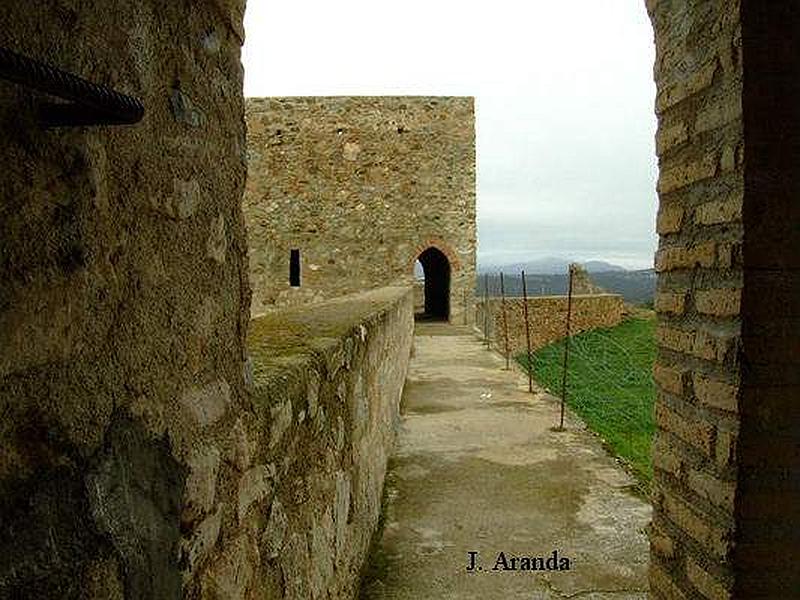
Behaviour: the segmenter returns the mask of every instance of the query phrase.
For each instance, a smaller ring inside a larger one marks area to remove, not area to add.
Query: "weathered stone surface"
[[[290,600],[306,600],[311,597],[310,590],[310,573],[311,567],[308,554],[308,546],[305,534],[297,533],[292,533],[289,538],[280,557],[280,561],[285,587],[285,599]]]
[[[269,444],[270,448],[275,448],[282,440],[284,435],[292,424],[293,414],[292,404],[291,400],[288,400],[273,408],[271,412],[272,416],[272,422],[270,434],[270,440]]]
[[[252,98],[247,100],[249,171],[244,207],[249,235],[250,278],[253,288],[253,313],[259,314],[276,305],[312,302],[383,285],[412,284],[415,260],[430,246],[442,251],[450,265],[450,318],[457,323],[463,319],[464,306],[470,306],[474,285],[476,240],[474,99],[453,97],[316,97],[312,98]],[[301,287],[291,287],[288,277],[290,249],[300,249]]]
[[[118,419],[108,434],[109,442],[86,479],[87,493],[92,515],[97,528],[110,538],[125,565],[126,588],[134,597],[175,597],[181,588],[181,580],[176,551],[179,538],[179,518],[186,472],[171,456],[166,442],[153,442],[141,427],[130,421]]]
[[[247,600],[250,591],[256,583],[254,578],[259,559],[258,550],[246,534],[242,534],[234,539],[222,549],[216,562],[210,566],[205,574],[203,585],[205,598],[223,598],[233,600]]]
[[[231,392],[229,384],[224,379],[199,387],[194,387],[185,391],[180,398],[180,403],[184,413],[189,421],[194,425],[202,428],[212,425],[224,414],[231,402]]]
[[[234,464],[239,471],[243,471],[250,466],[255,449],[253,441],[250,438],[245,425],[240,417],[234,424],[231,433],[231,440],[229,454],[229,461]]]
[[[271,482],[273,475],[270,469],[264,465],[258,465],[250,469],[243,474],[239,482],[237,513],[239,521],[242,521],[253,504],[262,502],[271,496],[273,487]]]
[[[263,532],[261,540],[262,546],[262,555],[266,558],[272,560],[278,558],[283,547],[289,527],[289,522],[282,504],[278,498],[272,502],[269,519]]]
[[[185,571],[184,580],[188,580],[193,576],[201,562],[210,554],[218,540],[221,527],[222,517],[224,505],[219,504],[216,510],[199,523],[188,539],[181,540],[180,552],[181,560],[185,565]]]
[[[249,308],[245,231],[240,208],[246,169],[240,158],[245,136],[239,39],[232,28],[242,0],[218,0],[182,5],[146,0],[134,4],[121,0],[45,0],[4,5],[0,46],[141,99],[146,116],[132,126],[41,128],[38,107],[49,99],[28,87],[0,80],[0,153],[5,161],[0,177],[0,449],[0,554],[17,563],[12,573],[0,563],[0,598],[35,598],[173,598],[198,593],[194,581],[183,582],[177,560],[187,463],[191,449],[215,445],[223,457],[227,411],[245,397],[240,367]],[[224,264],[205,256],[211,221],[222,218],[226,247]],[[232,493],[223,477],[217,480],[216,500]],[[26,536],[20,536],[16,506],[24,507]],[[210,477],[200,504],[212,511]],[[205,439],[212,429],[219,439]]]
[[[537,296],[528,298],[528,310],[530,329],[531,349],[535,350],[563,338],[566,332],[566,321],[568,302],[567,296]],[[611,327],[621,322],[624,310],[623,298],[617,294],[574,295],[572,299],[570,330],[572,334],[600,327]],[[515,353],[525,350],[527,346],[523,300],[519,298],[506,298],[505,318],[507,325],[510,352]],[[501,351],[505,352],[505,332],[502,304],[500,298],[490,298],[488,305],[489,311],[489,328],[493,345]],[[483,328],[484,316],[483,301],[476,305],[476,322]]]
[[[350,479],[347,473],[340,471],[336,473],[336,486],[334,515],[335,529],[335,544],[337,561],[342,557],[347,543],[347,525],[349,516],[351,487]]]
[[[274,576],[265,571],[261,588],[278,597],[303,599],[354,597],[372,534],[377,526],[387,455],[393,441],[400,398],[407,371],[413,332],[412,296],[408,288],[387,288],[321,303],[271,312],[250,322],[249,345],[254,365],[253,403],[263,420],[256,448],[277,465],[269,515],[247,497],[243,502],[247,516],[243,523],[254,528],[263,560],[283,579],[283,592],[275,592]],[[277,444],[269,445],[282,414],[290,414],[289,406],[306,407],[317,416],[282,427]]]
[[[191,522],[209,511],[214,506],[217,482],[217,476],[220,460],[220,454],[218,449],[214,447],[201,447],[192,452],[188,461],[189,472],[186,482],[186,488],[184,500],[183,517],[184,522]]]

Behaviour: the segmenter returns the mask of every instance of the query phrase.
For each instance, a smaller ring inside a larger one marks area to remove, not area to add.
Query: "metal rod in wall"
[[[32,59],[5,48],[0,48],[0,78],[67,101],[68,102],[43,102],[39,108],[40,118],[44,127],[52,127],[100,125],[117,125],[134,124],[142,119],[145,109],[140,100],[120,93],[108,87],[96,84],[48,64]]]
[[[524,269],[521,273],[522,280],[523,300],[523,306],[526,336],[527,358],[528,391],[532,393],[533,392],[532,381],[532,369],[533,371],[530,333],[528,302],[525,274]]]

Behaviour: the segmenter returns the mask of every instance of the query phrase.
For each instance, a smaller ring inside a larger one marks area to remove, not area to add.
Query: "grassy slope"
[[[642,484],[648,485],[652,477],[650,449],[654,429],[653,410],[655,391],[652,375],[652,367],[655,356],[654,330],[656,321],[652,318],[630,318],[616,327],[591,331],[576,335],[571,339],[567,391],[567,404],[586,421],[587,425],[604,439],[613,451],[627,461]],[[536,351],[533,358],[534,378],[554,394],[560,394],[564,346],[563,340]],[[525,367],[526,357],[521,355],[516,358]]]

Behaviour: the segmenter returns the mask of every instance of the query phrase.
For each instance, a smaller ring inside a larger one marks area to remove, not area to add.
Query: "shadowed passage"
[[[419,255],[418,262],[421,266],[424,279],[424,297],[423,312],[419,312],[414,316],[418,320],[448,321],[450,312],[450,281],[451,269],[450,264],[445,254],[435,247],[429,247]]]

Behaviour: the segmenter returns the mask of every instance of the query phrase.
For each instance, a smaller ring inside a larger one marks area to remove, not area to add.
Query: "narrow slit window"
[[[291,287],[300,287],[300,249],[290,249],[290,256],[289,281]]]

